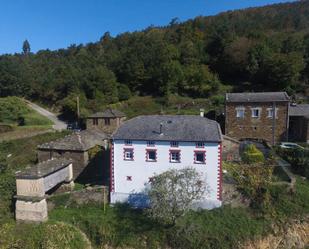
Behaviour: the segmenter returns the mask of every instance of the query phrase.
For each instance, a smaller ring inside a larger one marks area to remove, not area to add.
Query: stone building
[[[47,211],[46,193],[50,191],[60,184],[70,185],[70,188],[74,186],[72,170],[72,161],[62,158],[60,159],[54,159],[45,161],[31,167],[29,167],[21,171],[16,172],[16,220],[36,222],[46,221],[48,217]]]
[[[86,118],[86,128],[91,130],[92,129],[97,128],[95,129],[99,129],[108,134],[111,134],[124,122],[125,118],[125,114],[117,110],[109,109],[107,109],[107,110],[103,112],[99,112],[91,115]]]
[[[72,159],[73,163],[73,175],[74,179],[81,175],[90,161],[89,155],[89,151],[93,148],[97,146],[105,147],[108,145],[109,137],[104,133],[100,131],[96,130],[85,130],[80,132],[76,132],[63,138],[47,143],[38,146],[38,161],[41,162],[51,159],[56,158],[61,158]]]
[[[305,142],[309,143],[309,104],[291,104],[289,111],[290,126],[289,131],[289,139],[294,141],[301,142]]]
[[[225,135],[238,139],[255,139],[264,140],[272,144],[275,144],[280,141],[287,141],[288,137],[289,117],[289,103],[290,99],[286,92],[261,92],[257,93],[226,93],[225,120]]]

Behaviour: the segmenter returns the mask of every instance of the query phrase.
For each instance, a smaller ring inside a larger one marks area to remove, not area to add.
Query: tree
[[[207,195],[209,191],[201,174],[192,168],[186,168],[179,170],[173,169],[165,172],[159,175],[154,176],[149,190],[148,191],[148,195],[150,199],[150,208],[148,212],[151,217],[160,221],[168,225],[174,225],[177,219],[182,216],[191,209],[193,203],[200,200]]]
[[[30,44],[27,39],[23,42],[23,48],[22,46],[23,54],[28,55],[30,52]]]

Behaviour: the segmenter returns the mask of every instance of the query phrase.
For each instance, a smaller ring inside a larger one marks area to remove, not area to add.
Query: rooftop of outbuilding
[[[79,151],[86,151],[92,148],[97,145],[104,145],[104,140],[109,139],[109,136],[101,131],[97,130],[86,130],[79,132],[75,132],[72,134],[68,135],[65,137],[57,140],[42,144],[38,146],[38,149],[53,150]]]
[[[72,163],[72,160],[70,160],[63,158],[56,158],[58,159],[53,159],[42,162],[30,167],[28,167],[21,171],[16,172],[16,178],[19,179],[35,179],[39,178],[44,177],[61,169],[66,167]]]
[[[103,112],[98,112],[93,114],[87,117],[90,118],[110,118],[125,117],[126,115],[122,112],[118,110],[112,109],[108,109]]]

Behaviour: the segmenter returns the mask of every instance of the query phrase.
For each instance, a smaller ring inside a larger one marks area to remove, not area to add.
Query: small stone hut
[[[86,128],[89,130],[94,129],[98,129],[108,134],[112,134],[124,121],[126,119],[126,115],[120,111],[112,109],[108,109],[103,112],[99,112],[91,115],[86,118]]]
[[[105,148],[108,146],[109,138],[106,134],[101,131],[95,130],[85,130],[80,132],[76,132],[61,139],[46,143],[38,146],[38,161],[41,162],[51,159],[56,158],[61,158],[72,159],[73,163],[73,178],[76,179],[85,169],[89,162],[89,151],[96,146],[101,146]]]

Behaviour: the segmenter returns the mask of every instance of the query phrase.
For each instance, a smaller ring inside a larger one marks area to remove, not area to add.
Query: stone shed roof
[[[70,160],[62,158],[57,158],[59,159],[53,159],[42,162],[31,167],[29,167],[21,171],[16,172],[16,178],[19,179],[35,179],[47,176],[71,164],[73,160]]]
[[[289,112],[289,116],[301,116],[305,117],[309,119],[309,104],[299,104],[295,105],[290,105]]]
[[[114,109],[108,109],[103,112],[98,112],[87,117],[90,118],[112,118],[123,117],[127,116],[122,112]]]
[[[226,96],[226,102],[279,102],[290,101],[290,99],[287,93],[285,92],[251,92],[249,93],[227,93]]]
[[[43,144],[38,146],[38,149],[53,150],[57,150],[78,151],[86,151],[97,145],[99,145],[103,146],[104,144],[104,140],[108,139],[109,137],[108,135],[100,131],[96,130],[85,130],[80,132],[76,132],[61,139],[60,139],[46,143]]]
[[[140,116],[127,121],[121,125],[113,136],[113,139],[147,140],[168,141],[200,141],[217,142],[222,141],[221,129],[217,122],[203,117],[190,115],[150,115],[148,116]],[[160,135],[160,126],[162,123],[162,132]]]

